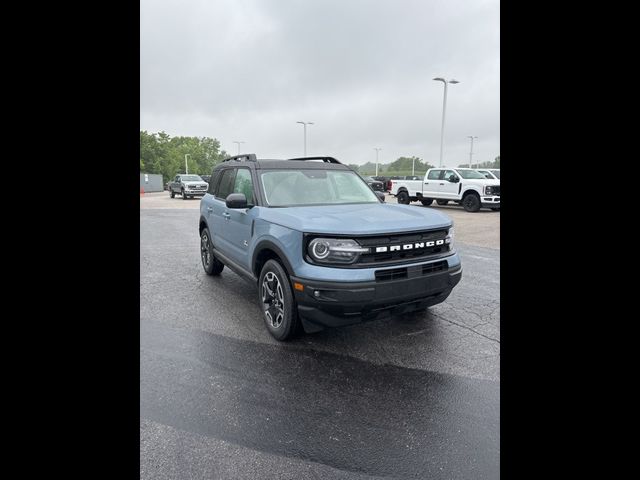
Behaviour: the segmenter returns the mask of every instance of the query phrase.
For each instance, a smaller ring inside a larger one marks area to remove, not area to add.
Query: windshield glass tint
[[[482,174],[474,170],[458,170],[458,172],[463,179],[486,179],[486,177]]]
[[[266,171],[260,175],[268,206],[293,206],[327,204],[369,203],[379,203],[378,198],[364,181],[355,173],[351,171],[321,170],[296,170],[289,169]]]
[[[203,181],[199,176],[195,175],[185,175],[181,177],[182,182],[183,181]]]
[[[498,177],[496,178],[500,179],[500,170],[491,170],[491,171],[495,177]]]

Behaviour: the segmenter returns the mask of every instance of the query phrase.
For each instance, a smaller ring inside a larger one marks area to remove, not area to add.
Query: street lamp
[[[442,167],[443,151],[444,130],[445,122],[446,103],[447,97],[447,83],[455,84],[460,83],[459,81],[452,79],[448,81],[445,78],[437,77],[432,80],[443,82],[444,86],[444,91],[443,108],[442,117],[441,136],[440,159],[439,167]]]
[[[188,169],[187,156],[191,156],[191,154],[185,154],[185,174],[188,174]]]
[[[238,155],[240,155],[240,145],[247,142],[242,141],[233,141],[234,144],[235,142],[238,146]]]
[[[475,136],[468,136],[466,137],[471,139],[470,154],[469,153],[470,157],[469,167],[472,168],[473,168],[472,158],[473,152],[473,141],[479,137]]]
[[[378,152],[383,149],[382,148],[378,148],[374,147],[374,150],[376,150],[376,167],[375,176],[378,176]]]
[[[307,125],[312,125],[315,123],[311,122],[298,121],[295,123],[303,124],[304,128],[304,157],[308,156],[307,155],[307,150],[306,129]]]

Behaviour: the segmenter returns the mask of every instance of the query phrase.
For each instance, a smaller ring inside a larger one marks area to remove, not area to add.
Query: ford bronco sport
[[[288,340],[301,329],[309,333],[328,327],[343,326],[392,314],[421,310],[444,301],[461,278],[462,269],[459,257],[453,247],[453,225],[451,219],[439,211],[384,203],[356,172],[332,157],[310,157],[285,160],[258,160],[254,154],[230,157],[214,168],[208,190],[201,201],[199,224],[202,264],[207,275],[219,275],[225,266],[257,286],[259,302],[267,329],[277,340]]]

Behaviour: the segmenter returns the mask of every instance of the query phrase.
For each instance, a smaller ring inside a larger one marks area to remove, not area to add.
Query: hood
[[[185,185],[194,186],[201,186],[208,187],[208,185],[206,182],[202,181],[182,181],[181,183]]]
[[[355,205],[330,205],[301,207],[261,208],[260,218],[301,232],[329,234],[352,234],[356,235],[374,234],[397,233],[436,228],[443,228],[452,224],[452,220],[446,215],[436,210],[407,205],[385,204],[357,204]]]
[[[475,184],[487,186],[500,186],[500,180],[496,179],[462,179],[461,178],[460,183],[472,184]]]

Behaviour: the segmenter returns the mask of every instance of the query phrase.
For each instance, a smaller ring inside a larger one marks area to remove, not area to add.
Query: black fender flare
[[[260,253],[265,250],[270,250],[274,252],[279,258],[282,262],[285,269],[290,276],[294,275],[293,269],[287,257],[284,253],[280,247],[270,240],[265,239],[258,242],[258,243],[254,249],[251,262],[251,267],[256,277],[259,277],[260,272],[255,272],[255,268],[257,259]]]

